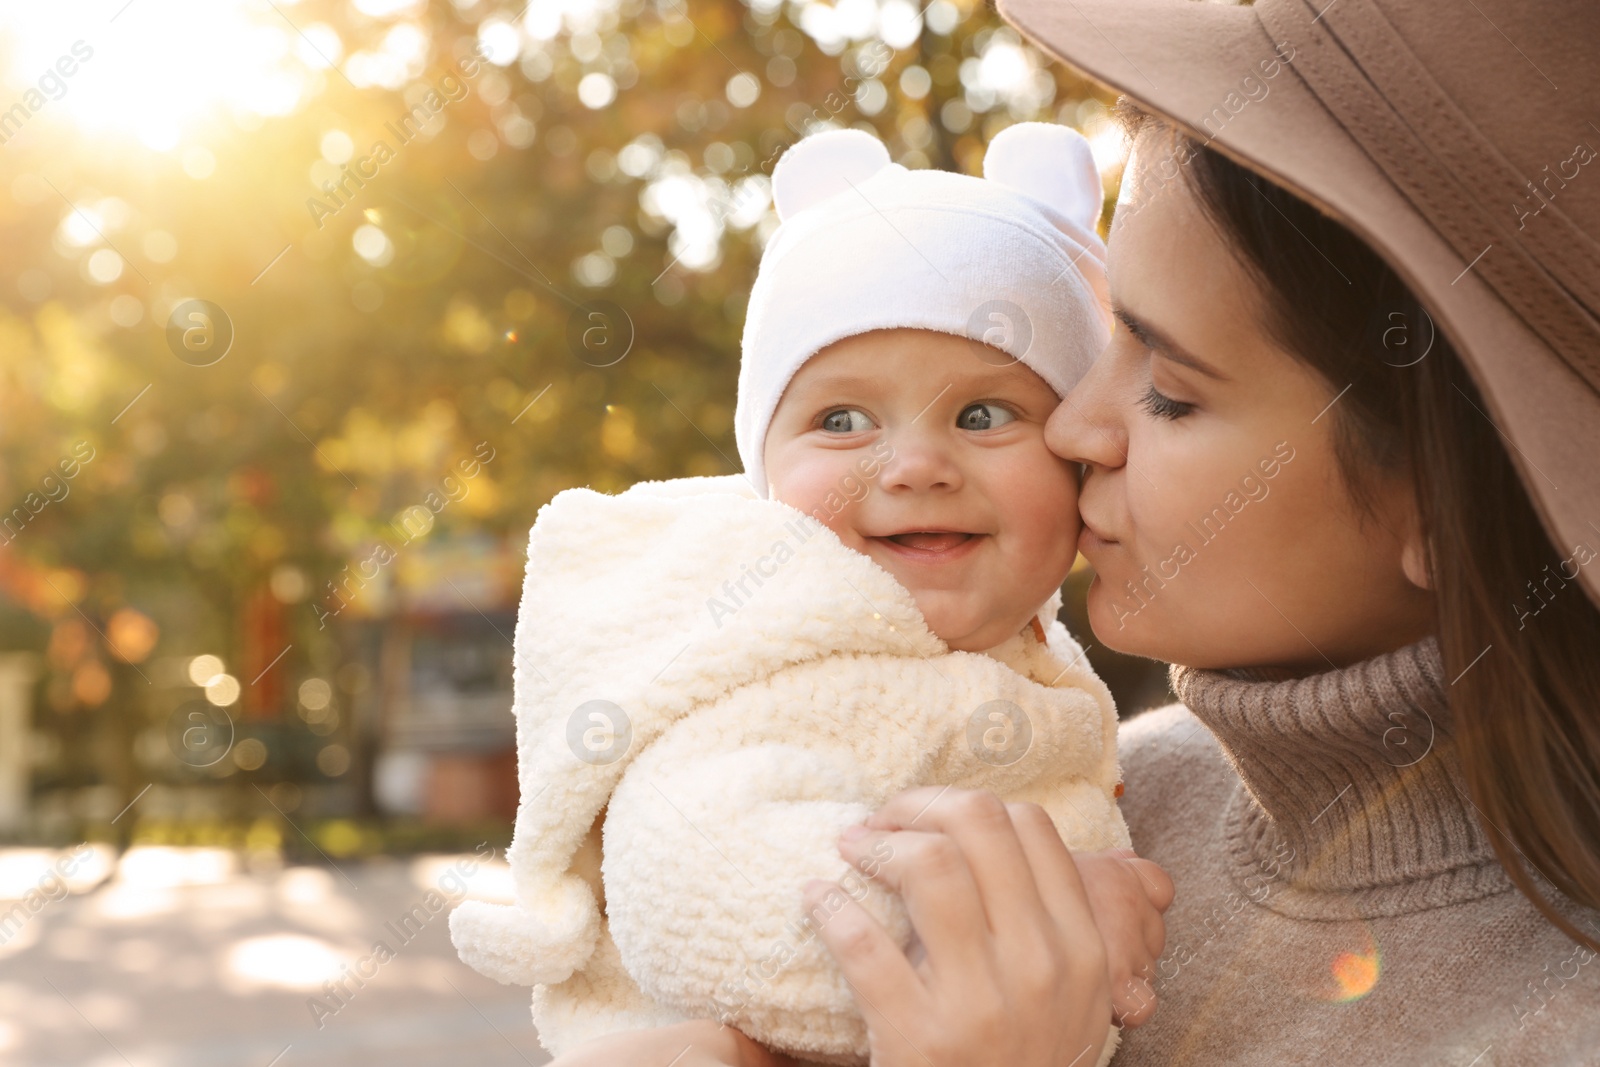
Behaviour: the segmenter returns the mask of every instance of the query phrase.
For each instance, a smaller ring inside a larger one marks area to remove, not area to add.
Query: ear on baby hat
[[[1104,194],[1100,175],[1087,140],[1071,127],[1051,123],[1025,122],[1007,127],[994,137],[987,148],[983,164],[985,178],[1021,192],[1047,204],[1090,231],[1094,230],[1103,210]]]
[[[892,165],[888,150],[879,139],[861,130],[841,129],[827,131],[804,138],[786,151],[775,167],[773,175],[773,198],[781,221],[789,219],[802,210],[864,181],[886,166]]]

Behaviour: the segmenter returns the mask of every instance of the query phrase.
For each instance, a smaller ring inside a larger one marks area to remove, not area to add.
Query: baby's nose
[[[890,442],[893,454],[883,467],[880,477],[880,489],[905,492],[953,491],[960,488],[964,481],[960,467],[948,449],[926,435],[918,434],[902,434]]]

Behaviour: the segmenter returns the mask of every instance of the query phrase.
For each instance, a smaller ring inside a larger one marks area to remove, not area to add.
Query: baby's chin
[[[953,651],[982,652],[999,645],[1025,628],[1031,616],[997,617],[991,612],[986,612],[976,605],[949,604],[947,597],[939,597],[937,603],[927,603],[931,598],[926,596],[920,597],[913,590],[913,598],[922,612],[929,629]]]

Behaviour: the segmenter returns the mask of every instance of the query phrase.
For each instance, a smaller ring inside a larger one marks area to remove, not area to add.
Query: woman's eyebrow
[[[1171,361],[1218,381],[1229,381],[1227,377],[1210,364],[1184,349],[1158,330],[1123,307],[1119,305],[1113,308],[1113,312],[1118,321],[1137,339],[1152,351]]]

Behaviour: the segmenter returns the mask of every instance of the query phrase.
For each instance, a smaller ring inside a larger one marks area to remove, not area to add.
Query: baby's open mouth
[[[932,552],[948,551],[970,541],[977,535],[970,533],[950,531],[917,531],[890,535],[883,539],[906,548]]]

